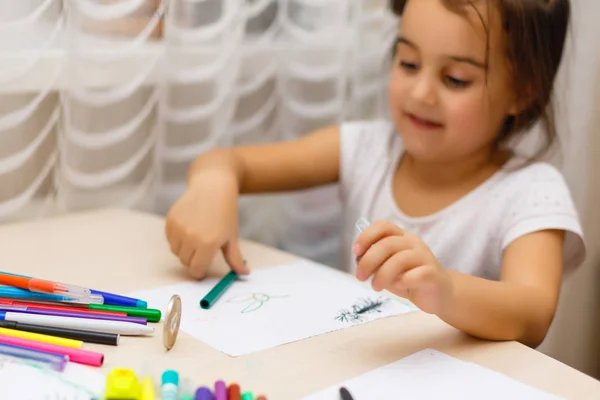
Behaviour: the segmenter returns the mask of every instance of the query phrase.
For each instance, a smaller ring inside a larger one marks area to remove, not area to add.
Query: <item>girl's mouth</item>
[[[412,123],[418,127],[422,129],[438,129],[444,126],[440,123],[419,117],[411,113],[407,114]]]

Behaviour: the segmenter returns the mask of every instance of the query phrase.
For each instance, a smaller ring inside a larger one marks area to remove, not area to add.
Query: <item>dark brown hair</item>
[[[544,141],[534,158],[540,157],[548,151],[558,138],[553,104],[553,86],[561,61],[570,19],[570,0],[479,0],[487,2],[489,11],[492,5],[499,11],[504,29],[507,57],[512,73],[513,89],[518,98],[524,100],[527,105],[517,116],[508,116],[499,135],[496,143],[501,144],[520,136],[533,126],[541,119],[543,126]],[[478,0],[440,0],[449,9],[458,13],[463,13],[467,5],[473,7]],[[401,17],[408,0],[389,0],[393,13]],[[489,29],[484,26],[488,32],[488,49],[489,47]],[[479,15],[483,23],[483,17]]]

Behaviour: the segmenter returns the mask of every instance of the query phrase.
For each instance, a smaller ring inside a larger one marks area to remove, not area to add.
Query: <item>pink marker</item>
[[[69,356],[69,361],[92,366],[101,366],[103,363],[104,355],[100,353],[91,351],[78,349],[25,339],[0,334],[0,343],[11,345],[18,346],[50,353]]]
[[[221,380],[215,381],[214,400],[228,400],[227,389],[225,382]]]

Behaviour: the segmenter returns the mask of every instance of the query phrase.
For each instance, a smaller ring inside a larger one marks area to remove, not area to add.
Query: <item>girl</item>
[[[371,277],[374,290],[385,290],[408,299],[424,311],[438,316],[452,326],[477,337],[492,340],[516,340],[535,347],[544,339],[555,313],[563,272],[582,263],[585,253],[582,230],[568,189],[559,172],[547,163],[522,158],[508,146],[540,121],[545,123],[546,142],[538,155],[549,148],[556,136],[551,104],[553,82],[560,64],[570,14],[569,0],[392,0],[393,10],[402,17],[389,84],[389,101],[393,124],[385,121],[355,122],[322,129],[291,142],[210,151],[199,157],[190,168],[188,188],[167,215],[166,234],[172,250],[197,278],[201,278],[219,248],[233,270],[249,273],[238,248],[237,200],[240,193],[287,191],[340,182],[345,214],[344,267],[363,281]],[[354,239],[351,235],[355,222],[361,215],[375,222]]]

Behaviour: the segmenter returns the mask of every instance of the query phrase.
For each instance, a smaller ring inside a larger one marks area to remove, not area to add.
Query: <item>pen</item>
[[[149,375],[146,375],[141,381],[141,395],[140,400],[155,400],[156,396],[154,388],[154,383],[152,379]]]
[[[339,390],[340,394],[342,400],[354,400],[354,399],[350,393],[345,387],[341,387]]]
[[[159,322],[161,319],[161,311],[157,309],[135,307],[110,305],[104,304],[71,304],[70,307],[66,305],[52,303],[50,304],[39,302],[35,300],[28,302],[0,299],[0,304],[26,306],[38,309],[64,310],[68,311],[90,313],[94,314],[113,315],[128,316],[144,318],[149,322]]]
[[[7,305],[0,305],[0,311],[11,311],[29,314],[54,316],[73,317],[91,319],[97,320],[118,321],[135,323],[145,325],[147,324],[147,320],[143,318],[125,316],[101,315],[69,311],[37,309],[25,306]]]
[[[357,221],[355,225],[355,226],[359,233],[362,233],[370,224],[370,223],[366,218],[362,217],[360,217]]]
[[[109,305],[121,306],[125,306],[137,308],[147,308],[147,303],[146,301],[129,297],[115,294],[92,289],[90,289],[92,294],[94,294],[102,296],[104,300],[104,304]]]
[[[134,307],[124,306],[119,306],[103,304],[90,304],[86,306],[91,310],[123,312],[127,314],[125,315],[146,318],[148,322],[159,322],[161,318],[161,312],[159,309],[145,308]]]
[[[102,296],[92,294],[88,296],[67,295],[69,296],[34,292],[21,288],[9,286],[0,286],[0,297],[14,299],[12,298],[23,299],[56,302],[79,303],[85,304],[96,303],[102,304],[103,300]]]
[[[202,386],[197,389],[195,393],[194,400],[213,400],[213,395],[211,391],[208,387],[204,386]]]
[[[0,299],[0,305],[8,305],[25,306],[36,309],[55,310],[69,311],[105,315],[114,315],[127,316],[127,312],[121,312],[98,310],[93,310],[88,308],[89,305],[76,306],[72,306],[60,304],[54,304],[39,302],[26,302],[16,301],[12,300]]]
[[[154,332],[154,328],[147,325],[138,324],[129,322],[101,320],[96,320],[85,318],[38,315],[15,312],[8,312],[0,311],[0,320],[12,321],[37,325],[51,326],[55,327],[87,330],[99,332],[116,333],[123,335],[137,335],[150,334]]]
[[[120,340],[120,334],[98,332],[65,328],[38,325],[23,323],[12,321],[0,321],[0,327],[8,329],[54,336],[57,337],[71,339],[88,343],[92,343],[108,345],[118,345]]]
[[[7,285],[29,290],[33,292],[69,296],[86,297],[92,295],[89,289],[73,285],[30,277],[10,273],[0,272],[0,284]]]
[[[82,364],[94,366],[101,366],[103,363],[104,355],[100,353],[86,350],[72,348],[61,346],[19,338],[4,335],[0,335],[0,343],[10,345],[22,347],[35,350],[43,351],[69,357],[69,361]]]
[[[36,340],[42,342],[58,345],[75,348],[82,348],[83,341],[66,338],[48,335],[44,334],[21,331],[18,330],[0,327],[0,334],[32,340]]]
[[[69,357],[65,355],[60,355],[13,345],[5,344],[0,344],[0,353],[9,356],[31,360],[47,364],[52,369],[59,372],[63,371],[69,359]]]
[[[120,295],[115,294],[92,289],[80,288],[85,291],[87,295],[91,295],[90,294],[102,297],[105,304],[118,305],[129,306],[133,307],[146,308],[147,306],[147,302],[142,300]],[[29,276],[5,272],[3,274],[21,278],[34,279]]]
[[[206,309],[211,308],[216,301],[226,290],[237,278],[237,274],[235,271],[231,271],[223,277],[211,290],[200,302],[201,308]]]

